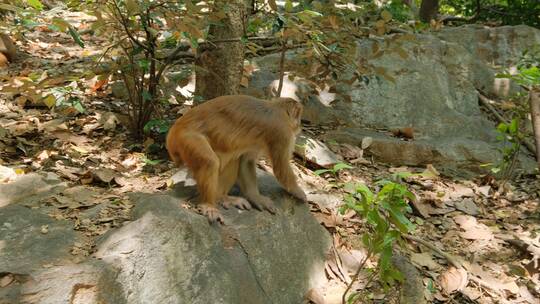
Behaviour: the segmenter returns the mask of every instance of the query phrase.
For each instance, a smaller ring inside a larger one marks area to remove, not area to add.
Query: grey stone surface
[[[223,211],[226,225],[210,225],[205,217],[182,207],[185,198],[193,195],[193,189],[184,188],[164,194],[133,194],[132,198],[135,204],[132,221],[120,228],[111,230],[100,240],[94,257],[71,256],[70,249],[82,239],[69,222],[53,219],[39,211],[24,206],[29,197],[16,204],[0,207],[0,279],[3,285],[0,289],[0,303],[72,304],[113,303],[300,303],[308,290],[326,283],[324,261],[331,244],[329,234],[312,216],[307,205],[295,201],[281,189],[273,177],[266,174],[260,180],[262,192],[272,197],[280,210],[276,215],[254,210],[249,211],[229,210]]]
[[[109,266],[102,262],[94,260],[79,264],[70,264],[55,266],[45,267],[26,276],[18,276],[19,281],[15,281],[6,287],[0,289],[0,303],[57,304],[122,304],[126,303],[119,287],[115,281],[115,274]]]
[[[29,173],[21,176],[6,184],[0,184],[0,207],[19,202],[23,200],[27,203],[33,202],[42,198],[58,192],[62,190],[66,187],[66,184],[62,182],[58,176],[52,173],[43,174],[33,173]]]
[[[407,142],[389,136],[387,131],[378,134],[379,141],[367,150],[380,159],[396,164],[419,165],[431,162],[444,166],[466,167],[471,168],[483,163],[496,162],[499,158],[495,129],[496,123],[488,120],[480,109],[477,90],[490,94],[504,96],[515,92],[516,86],[505,80],[495,78],[495,74],[505,67],[510,67],[516,63],[523,51],[532,49],[533,45],[540,43],[540,30],[525,26],[509,26],[494,28],[475,26],[465,26],[445,29],[432,35],[416,34],[414,39],[401,39],[399,34],[386,37],[379,44],[379,49],[385,49],[383,56],[373,56],[373,45],[378,42],[369,38],[358,42],[358,59],[366,59],[375,67],[385,69],[396,81],[391,81],[379,75],[364,75],[364,81],[355,83],[349,90],[353,102],[336,100],[330,103],[327,94],[312,94],[302,98],[305,104],[304,119],[316,124],[347,126],[338,128],[337,133],[361,133],[365,129],[389,130],[410,127],[414,129],[414,139]],[[279,56],[271,55],[255,60],[259,70],[254,73],[251,85],[263,88],[270,85],[278,77],[275,68]],[[306,91],[302,81],[284,82],[284,92],[302,96]],[[522,159],[524,169],[531,166],[530,159]],[[341,135],[341,140],[350,143],[358,140],[348,140]],[[391,50],[402,49],[408,56],[403,59],[403,52]]]
[[[0,208],[0,272],[23,274],[28,274],[33,272],[42,268],[44,264],[52,264],[70,257],[70,249],[77,240],[77,236],[73,228],[68,222],[55,220],[37,211],[18,205],[12,205]],[[47,225],[47,233],[42,233],[41,227]]]
[[[108,235],[98,247],[96,257],[116,268],[119,272],[117,279],[128,303],[300,303],[308,290],[324,282],[324,259],[331,242],[328,234],[309,213],[307,206],[294,201],[281,191],[272,177],[264,177],[262,181],[262,192],[272,195],[280,211],[275,215],[255,210],[247,211],[232,210],[223,211],[226,225],[210,225],[205,217],[181,207],[179,199],[169,195],[135,194],[132,199],[136,202],[133,222]]]

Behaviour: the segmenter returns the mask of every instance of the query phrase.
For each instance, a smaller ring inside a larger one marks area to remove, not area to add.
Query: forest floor
[[[90,36],[84,36],[86,47],[81,49],[64,33],[52,32],[44,27],[27,34],[25,44],[19,43],[20,59],[1,72],[0,127],[0,183],[8,183],[19,176],[33,172],[52,172],[69,184],[68,190],[40,203],[36,208],[48,208],[50,217],[72,221],[74,229],[86,235],[86,242],[73,244],[72,255],[84,257],[92,254],[96,238],[129,220],[132,204],[126,195],[133,192],[157,193],[169,189],[175,169],[167,159],[160,139],[147,139],[142,142],[133,141],[128,135],[124,118],[120,113],[125,112],[123,103],[112,96],[112,85],[87,74],[95,65],[94,57],[108,45],[105,40]],[[295,164],[304,184],[319,191],[310,195],[319,199],[311,205],[313,214],[333,236],[335,250],[326,267],[328,278],[336,281],[336,295],[340,296],[345,282],[349,282],[363,252],[360,237],[365,231],[364,220],[351,213],[340,215],[337,210],[338,204],[319,203],[330,200],[340,202],[345,192],[335,184],[350,182],[363,183],[376,191],[375,181],[390,178],[394,173],[402,171],[430,173],[407,178],[404,182],[416,196],[411,219],[417,227],[413,235],[424,240],[424,244],[410,241],[400,250],[420,272],[427,302],[450,303],[540,303],[540,259],[540,187],[538,177],[521,175],[503,183],[486,174],[469,179],[440,175],[435,168],[398,168],[368,160],[350,169],[340,171],[336,176],[317,176],[299,160]],[[372,300],[385,299],[385,293],[375,282],[368,286]],[[98,206],[98,216],[91,219],[81,216],[84,212]],[[51,100],[38,98],[41,90],[47,90],[56,96]],[[344,146],[342,157],[347,161],[353,158]],[[362,288],[366,278],[361,277],[355,287]],[[374,258],[367,263],[368,268],[376,263]],[[183,109],[178,105],[172,113]],[[455,269],[456,264],[462,265],[463,269]]]

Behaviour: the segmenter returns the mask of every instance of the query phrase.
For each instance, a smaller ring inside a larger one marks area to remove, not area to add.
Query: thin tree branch
[[[287,50],[286,41],[282,41],[282,47],[280,59],[280,70],[279,83],[277,91],[277,97],[281,97],[281,94],[283,86],[285,71],[285,66],[284,66],[286,51]]]
[[[342,304],[345,304],[346,302],[346,296],[352,287],[352,286],[356,280],[357,280],[360,273],[368,259],[371,257],[372,253],[370,252],[368,252],[366,256],[363,260],[361,264],[360,264],[352,278],[343,294],[342,295]]]
[[[124,30],[131,41],[138,46],[148,51],[148,47],[140,42],[140,41],[133,36],[127,25],[127,21],[121,11],[116,0],[112,1],[117,11],[118,17],[124,29]]]
[[[478,92],[479,99],[482,104],[483,105],[495,116],[500,123],[504,123],[507,124],[509,123],[491,104],[495,102],[491,100],[482,94],[482,93]],[[536,155],[536,150],[533,144],[528,141],[524,139],[520,142],[526,147],[528,151]]]

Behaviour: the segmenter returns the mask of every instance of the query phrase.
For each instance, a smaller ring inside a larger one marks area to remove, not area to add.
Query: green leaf
[[[82,104],[80,100],[76,98],[75,98],[71,100],[73,108],[77,110],[80,113],[84,113],[85,111],[85,109]]]
[[[384,247],[380,255],[379,263],[378,267],[381,269],[385,270],[390,268],[391,266],[392,249],[391,246],[387,246],[385,247]]]
[[[149,70],[150,62],[151,61],[144,59],[142,59],[138,61],[139,68],[140,66],[145,72]]]
[[[27,2],[30,6],[34,8],[34,9],[41,10],[43,9],[43,4],[38,0],[27,0]]]
[[[501,170],[501,168],[499,167],[493,167],[492,169],[491,167],[491,172],[495,174],[499,173]]]
[[[148,101],[152,100],[152,96],[147,90],[143,90],[142,95],[144,101]]]
[[[516,134],[518,130],[518,119],[514,118],[514,120],[513,118],[510,124],[509,129],[510,134]]]
[[[356,187],[356,192],[361,194],[363,198],[364,198],[366,203],[370,203],[370,205],[373,201],[374,194],[373,193],[366,185],[362,184],[357,184]]]
[[[163,134],[167,133],[170,127],[170,123],[168,121],[161,119],[153,119],[146,123],[143,129],[144,133],[148,133],[152,130],[154,130],[161,134]]]
[[[145,156],[143,156],[142,159],[143,162],[148,165],[156,165],[162,162],[162,160],[152,160],[148,158]]]
[[[86,47],[80,36],[78,32],[71,26],[70,25],[68,31],[71,36],[76,43],[82,48]]]
[[[505,123],[501,123],[497,126],[497,130],[502,133],[506,133],[508,129],[508,125]]]
[[[389,220],[403,233],[408,233],[413,230],[414,230],[415,226],[401,211],[393,206],[389,206],[389,210],[390,216]]]
[[[292,12],[293,10],[293,5],[291,0],[287,0],[285,4],[285,10],[288,12]]]
[[[320,169],[313,172],[316,175],[320,175],[328,172],[332,172],[332,170],[328,169]]]
[[[56,105],[56,99],[53,95],[49,95],[43,99],[43,102],[49,109]]]
[[[338,172],[339,170],[346,169],[352,169],[353,167],[345,163],[339,163],[333,166],[333,170],[334,172]]]

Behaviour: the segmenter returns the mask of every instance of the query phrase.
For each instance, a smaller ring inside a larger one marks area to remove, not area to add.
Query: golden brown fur
[[[258,209],[265,209],[276,212],[270,199],[261,195],[257,186],[255,169],[256,161],[261,154],[267,155],[271,160],[275,176],[288,192],[305,202],[306,196],[297,183],[289,162],[291,158],[296,136],[301,130],[302,105],[290,98],[278,98],[267,101],[244,95],[219,96],[191,109],[175,122],[167,136],[167,149],[172,160],[178,165],[184,163],[194,175],[201,198],[203,212],[213,221],[222,219],[216,207],[219,201],[226,207],[233,206],[248,209],[251,205],[244,199],[227,195],[234,183],[238,184],[245,198]]]

